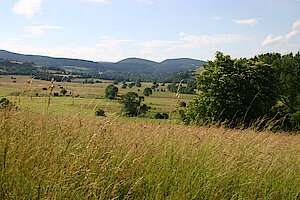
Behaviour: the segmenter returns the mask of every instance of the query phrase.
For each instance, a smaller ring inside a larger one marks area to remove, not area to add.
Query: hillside
[[[160,63],[148,60],[137,58],[128,58],[115,63],[111,62],[97,62],[85,60],[78,59],[62,58],[56,58],[47,56],[31,55],[27,55],[9,52],[10,51],[0,50],[0,58],[5,59],[24,62],[32,62],[36,64],[41,66],[45,66],[60,67],[68,71],[84,72],[86,73],[95,74],[122,75],[126,75],[135,76],[140,75],[144,76],[159,77],[181,71],[191,69],[199,68],[204,61],[191,59],[187,58],[167,59]]]

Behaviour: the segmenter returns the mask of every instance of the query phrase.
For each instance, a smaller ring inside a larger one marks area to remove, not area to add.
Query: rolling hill
[[[56,58],[47,56],[33,55],[28,55],[15,53],[4,50],[0,50],[0,58],[5,59],[24,62],[32,62],[37,65],[44,66],[60,67],[68,71],[85,72],[85,73],[96,74],[100,73],[103,74],[134,76],[138,75],[155,77],[159,77],[181,71],[186,70],[198,68],[202,65],[205,61],[186,58],[168,59],[161,62],[156,62],[149,60],[138,58],[127,58],[116,63],[110,62],[97,62],[86,60],[79,59],[61,58]]]

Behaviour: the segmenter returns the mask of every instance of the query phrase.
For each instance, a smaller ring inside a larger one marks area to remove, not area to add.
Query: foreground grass
[[[27,112],[6,112],[0,111],[0,199],[124,199],[257,199],[297,199],[300,195],[300,145],[300,135],[294,136],[285,134],[259,133],[249,130],[245,131],[163,124],[154,124],[142,122],[128,122],[116,121],[105,118],[97,119],[35,114]]]

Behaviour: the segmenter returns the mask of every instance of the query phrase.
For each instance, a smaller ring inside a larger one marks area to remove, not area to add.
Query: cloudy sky
[[[221,51],[234,57],[250,57],[260,53],[269,52],[277,52],[284,53],[300,51],[300,0],[1,0],[0,9],[0,49],[21,53],[85,59],[96,61],[117,61],[129,57],[139,57],[159,61],[168,58],[188,57],[197,59],[212,60],[216,51]]]

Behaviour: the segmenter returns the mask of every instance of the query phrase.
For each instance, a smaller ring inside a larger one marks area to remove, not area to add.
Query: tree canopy
[[[245,126],[249,126],[254,120],[265,117],[271,116],[271,110],[278,100],[277,85],[277,79],[273,67],[262,62],[248,59],[231,59],[231,57],[220,52],[217,52],[215,61],[209,61],[204,67],[203,73],[197,77],[197,83],[199,94],[197,98],[190,105],[187,111],[181,111],[181,116],[185,123],[201,124],[222,123],[231,127],[235,127],[242,124]]]
[[[137,93],[133,92],[128,92],[127,94],[123,95],[122,95],[120,103],[123,104],[123,110],[125,113],[127,115],[131,117],[140,115],[147,112],[148,111],[150,107],[144,104],[142,106],[141,103],[143,99],[143,97],[139,96]]]
[[[152,89],[147,87],[147,88],[144,89],[143,94],[146,96],[150,96],[152,93]]]
[[[109,99],[111,99],[111,100],[116,98],[118,93],[118,88],[116,86],[112,85],[108,85],[105,90],[105,97]]]

